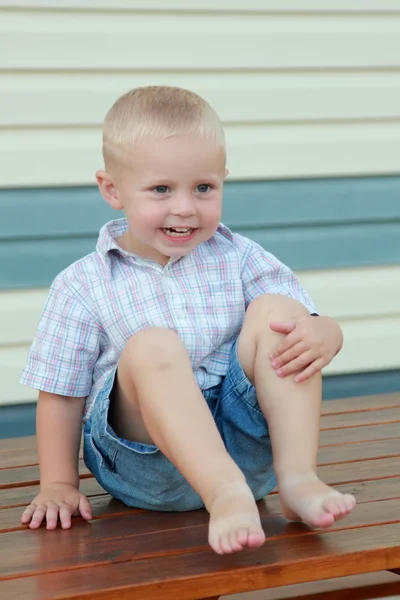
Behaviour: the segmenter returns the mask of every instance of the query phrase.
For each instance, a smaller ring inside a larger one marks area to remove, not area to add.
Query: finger
[[[323,365],[322,360],[318,359],[313,362],[305,369],[295,377],[295,382],[299,383],[304,381],[310,378],[317,373],[322,369]]]
[[[272,361],[272,366],[276,369],[282,367],[286,364],[292,361],[302,354],[306,351],[306,347],[304,342],[299,342],[284,352],[279,356]]]
[[[297,329],[292,332],[279,342],[273,351],[270,355],[270,359],[274,360],[297,343],[303,340]]]
[[[48,505],[46,513],[46,527],[48,530],[52,530],[56,529],[58,521],[59,510],[59,506],[55,504],[51,503],[53,504]]]
[[[86,497],[82,495],[80,499],[79,506],[79,511],[82,517],[86,520],[90,520],[92,517],[92,509],[91,505],[89,501]]]
[[[66,504],[62,504],[60,507],[60,520],[62,529],[69,529],[71,526],[71,515],[72,511],[70,507]]]
[[[292,320],[288,321],[274,322],[270,323],[270,328],[275,332],[287,334],[293,331],[296,327],[296,320]]]
[[[284,377],[294,373],[298,374],[311,364],[315,358],[310,351],[306,351],[295,359],[285,365],[277,370],[277,375],[280,377]]]
[[[32,516],[36,510],[37,506],[36,504],[32,503],[26,508],[21,516],[21,523],[27,523],[31,521]]]
[[[45,505],[38,505],[36,508],[31,520],[30,527],[30,528],[34,529],[39,527],[41,524],[45,516],[47,508]]]

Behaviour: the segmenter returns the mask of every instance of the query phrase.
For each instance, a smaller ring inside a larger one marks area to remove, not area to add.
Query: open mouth
[[[173,237],[181,237],[185,238],[191,236],[192,234],[195,230],[192,228],[162,228],[162,231],[167,235]]]

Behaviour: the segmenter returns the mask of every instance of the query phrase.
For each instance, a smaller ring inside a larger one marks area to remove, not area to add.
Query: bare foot
[[[326,485],[325,485],[315,474],[300,476],[286,476],[280,479],[278,487],[281,501],[283,515],[288,519],[296,521],[301,521],[314,528],[323,528],[331,526],[335,521],[344,517],[351,512],[356,503],[354,496],[347,494],[343,494]]]
[[[245,546],[255,548],[262,546],[265,540],[265,535],[261,525],[259,514],[252,492],[245,482],[240,482],[232,484],[225,485],[218,489],[208,509],[210,513],[209,536],[209,542],[214,551],[219,554],[231,553],[242,550]]]

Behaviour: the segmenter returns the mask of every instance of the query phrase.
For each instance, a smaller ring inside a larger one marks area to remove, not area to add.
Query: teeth
[[[181,236],[183,237],[191,233],[194,230],[191,228],[184,228],[186,229],[180,228],[165,228],[164,230],[168,235],[177,237]]]

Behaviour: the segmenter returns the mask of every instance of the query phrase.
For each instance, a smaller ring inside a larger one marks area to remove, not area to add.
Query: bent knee
[[[246,317],[256,319],[258,323],[267,321],[271,321],[279,319],[287,319],[294,318],[306,315],[310,315],[308,309],[299,301],[285,295],[271,294],[262,294],[256,298],[250,303],[246,313]]]
[[[137,366],[149,366],[156,367],[160,369],[166,368],[174,363],[176,355],[181,353],[184,347],[177,333],[167,328],[159,327],[152,327],[140,331],[132,336],[128,341],[123,352],[124,358],[128,357],[130,362],[132,362]]]

